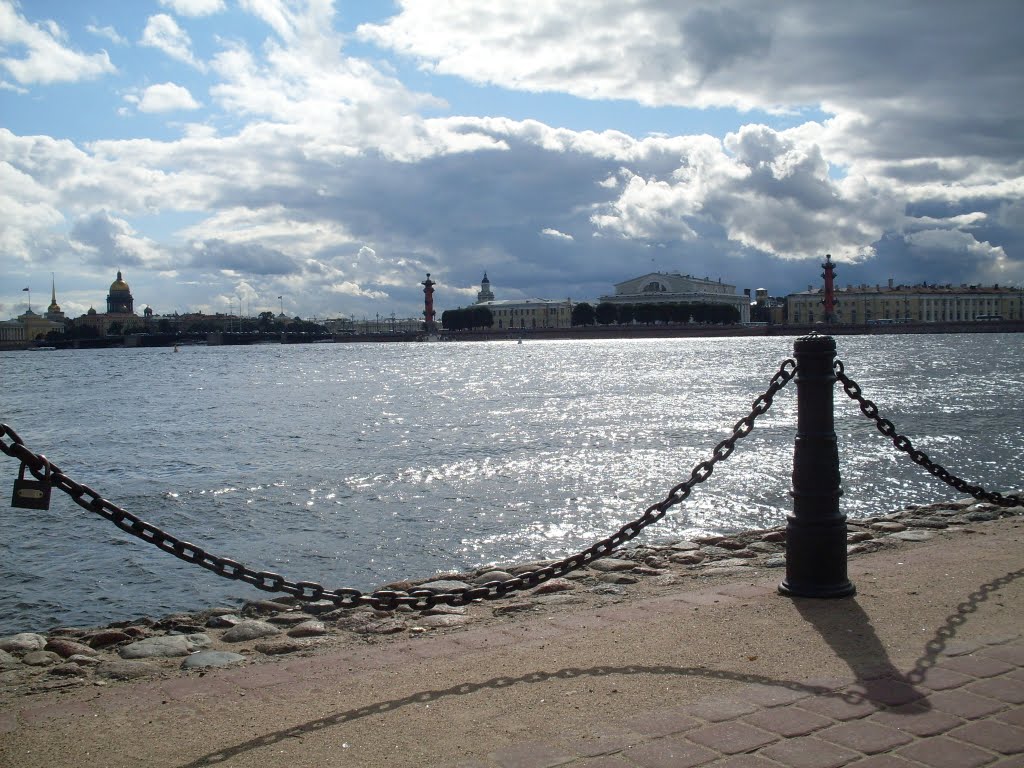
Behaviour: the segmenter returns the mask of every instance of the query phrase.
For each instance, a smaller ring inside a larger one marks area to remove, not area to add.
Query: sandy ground
[[[1011,518],[943,532],[930,541],[900,545],[850,559],[849,572],[858,596],[839,600],[790,599],[774,592],[782,572],[773,570],[664,587],[641,583],[623,601],[599,606],[599,599],[413,638],[405,635],[374,641],[327,645],[304,657],[282,657],[269,663],[137,683],[117,683],[6,699],[0,717],[0,766],[102,766],[445,766],[521,743],[587,738],[623,727],[632,719],[701,700],[739,695],[750,684],[805,688],[823,677],[851,681],[888,669],[900,674],[926,669],[944,646],[968,640],[1020,634],[1024,623],[1024,518]]]

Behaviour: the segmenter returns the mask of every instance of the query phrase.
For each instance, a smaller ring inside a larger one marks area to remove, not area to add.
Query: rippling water
[[[75,479],[135,514],[207,551],[297,579],[368,589],[398,578],[569,554],[605,536],[661,498],[726,436],[792,350],[792,338],[765,338],[398,344],[279,345],[96,350],[0,353],[0,418]],[[963,478],[1000,491],[1023,487],[1018,461],[1024,450],[1024,367],[1021,334],[839,337],[837,343],[848,373],[917,446]],[[265,594],[177,560],[129,536],[56,492],[48,513],[6,508],[0,519],[0,632],[88,624],[233,602]],[[783,524],[788,507],[797,392],[791,383],[727,463],[643,537],[661,538]],[[837,386],[836,398],[845,512],[855,518],[956,495],[895,452]],[[16,477],[16,462],[0,455],[6,482]]]

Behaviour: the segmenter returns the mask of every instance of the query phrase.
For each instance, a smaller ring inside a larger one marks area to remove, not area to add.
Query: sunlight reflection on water
[[[565,342],[199,347],[165,350],[93,350],[36,355],[1,353],[5,384],[3,420],[75,478],[130,511],[209,551],[301,580],[366,589],[403,577],[568,554],[606,536],[664,496],[731,431],[792,349],[792,338]],[[1013,461],[1024,450],[1024,378],[1020,335],[838,337],[837,344],[848,373],[913,442],[954,473],[994,489],[1007,490],[1023,486]],[[95,622],[240,600],[256,591],[172,559],[56,496],[52,510],[43,516],[17,509],[0,518],[0,579],[14,587],[0,598],[0,630]],[[665,538],[783,524],[788,510],[796,391],[791,384],[711,478],[644,536]],[[836,432],[840,439],[845,513],[859,517],[956,495],[893,450],[837,386]]]

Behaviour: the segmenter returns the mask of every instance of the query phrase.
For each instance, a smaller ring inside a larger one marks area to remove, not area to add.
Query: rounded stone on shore
[[[77,655],[94,656],[98,654],[98,651],[87,645],[71,640],[64,638],[52,638],[45,645],[44,650],[51,651],[66,659],[72,656]]]
[[[462,590],[467,590],[472,587],[467,582],[448,579],[443,579],[439,580],[431,581],[416,586],[415,589],[429,590],[435,593],[444,593]]]
[[[279,634],[281,630],[268,622],[257,620],[246,620],[227,630],[220,639],[225,642],[243,642],[260,638]]]
[[[134,638],[133,636],[121,630],[115,629],[101,630],[86,636],[84,639],[89,646],[95,649],[103,649],[126,642]]]
[[[576,585],[568,579],[562,578],[554,578],[541,584],[533,590],[532,594],[540,595],[573,590]]]
[[[34,651],[41,651],[45,646],[47,641],[45,637],[39,634],[33,633],[18,633],[18,634],[7,636],[0,638],[0,650],[15,653],[26,653]]]
[[[22,664],[29,666],[50,666],[62,662],[61,657],[57,654],[50,651],[35,650],[27,653],[22,658]]]
[[[247,658],[240,654],[224,651],[202,651],[186,657],[181,665],[181,669],[197,669],[217,667],[225,667],[244,662]]]
[[[200,634],[190,635],[168,635],[146,638],[119,649],[118,654],[125,659],[164,658],[187,656],[195,650],[210,645],[210,640],[207,636]]]
[[[327,634],[327,628],[323,622],[316,620],[306,620],[294,626],[287,631],[288,636],[296,638],[319,636]]]
[[[613,558],[603,558],[591,562],[588,567],[601,572],[611,572],[631,570],[636,565],[632,560],[628,560]]]

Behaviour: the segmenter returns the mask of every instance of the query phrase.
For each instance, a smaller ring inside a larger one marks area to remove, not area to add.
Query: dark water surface
[[[92,487],[113,503],[210,552],[295,579],[368,589],[398,578],[569,554],[603,537],[662,497],[733,428],[792,349],[792,338],[766,338],[396,344],[338,344],[130,349],[0,353],[0,418],[76,480]],[[836,340],[848,373],[915,444],[955,474],[994,490],[1019,490],[1024,439],[1024,335],[843,336]],[[56,494],[48,513],[6,508],[0,518],[0,633],[69,625],[87,625],[268,596],[166,555]],[[688,500],[640,538],[665,538],[783,524],[788,506],[797,389],[791,383],[736,451]],[[837,386],[837,419],[846,513],[856,518],[957,495],[896,452]],[[0,455],[3,494],[9,493],[18,465]]]

